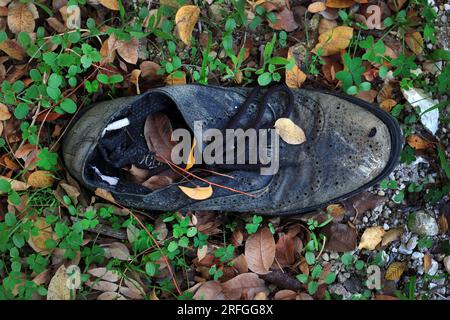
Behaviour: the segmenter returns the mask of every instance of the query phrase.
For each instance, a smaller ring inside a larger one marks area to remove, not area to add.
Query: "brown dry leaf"
[[[389,82],[385,84],[379,92],[377,99],[378,103],[380,103],[388,99],[392,99],[393,86],[392,82]]]
[[[444,214],[441,214],[438,220],[439,229],[442,234],[443,234],[447,233],[449,229],[449,225],[447,219]]]
[[[246,258],[245,260],[245,255],[241,254],[232,260],[233,266],[233,268],[237,270],[239,274],[247,273],[248,271],[248,266]]]
[[[269,229],[266,227],[261,229],[256,233],[251,235],[247,240],[245,246],[245,253],[244,253],[249,269],[254,272],[260,274],[267,274],[274,261],[276,248],[275,242],[272,234]]]
[[[265,284],[264,280],[260,279],[257,274],[253,273],[245,273],[237,276],[223,283],[222,282],[222,287],[224,295],[226,300],[237,300],[241,298],[248,300],[253,299],[256,294],[260,292],[264,292],[268,294],[269,292]]]
[[[424,45],[424,41],[422,36],[420,32],[414,32],[406,35],[405,40],[406,43],[413,53],[417,55],[421,54],[423,51]]]
[[[260,292],[258,293],[254,296],[253,300],[267,300],[267,294],[264,292]]]
[[[287,32],[291,32],[298,28],[298,25],[295,20],[292,11],[290,10],[285,6],[280,10],[282,11],[275,12],[275,15],[277,19],[275,23],[273,23],[269,21],[269,26],[274,29],[277,30],[283,30]]]
[[[119,276],[117,272],[113,270],[108,270],[108,269],[104,267],[100,267],[98,268],[93,268],[88,270],[87,273],[102,280],[103,280],[111,282],[116,282],[119,280]]]
[[[10,57],[16,60],[22,60],[25,58],[26,54],[24,49],[14,40],[6,39],[5,41],[1,42],[0,43],[0,50],[4,52]]]
[[[4,176],[0,176],[0,179],[4,179],[8,181],[11,185],[12,190],[17,191],[22,191],[26,190],[31,186],[26,183],[18,180],[17,180],[9,178]],[[0,194],[2,193],[1,191]]]
[[[10,113],[8,108],[5,104],[1,103],[0,104],[0,121],[2,121],[7,120],[11,118],[11,113]]]
[[[191,149],[189,153],[188,158],[186,165],[185,170],[187,170],[191,169],[194,165],[195,163],[194,150],[197,143],[195,138],[194,136]]]
[[[148,147],[150,151],[155,153],[164,159],[169,160],[171,159],[171,153],[172,149],[176,144],[176,142],[171,140],[172,130],[172,126],[169,117],[162,113],[157,112],[152,114],[147,117],[144,127],[144,134]]]
[[[128,63],[133,64],[133,65],[137,63],[138,59],[138,51],[139,43],[138,39],[134,38],[131,40],[126,42],[124,41],[118,41],[117,47],[117,51],[120,56]]]
[[[35,16],[32,12],[38,11],[33,3],[24,4],[17,1],[13,1],[8,7],[8,12],[7,21],[9,29],[15,34],[22,32],[32,33],[35,28]]]
[[[319,34],[322,34],[330,30],[331,30],[337,26],[337,22],[334,20],[330,20],[323,18],[319,21],[319,25],[318,30]]]
[[[98,296],[97,299],[98,300],[127,300],[124,296],[116,292],[104,292]]]
[[[120,287],[118,285],[107,281],[101,281],[103,280],[93,282],[93,281],[88,280],[87,282],[86,280],[86,285],[87,285],[94,290],[96,290],[104,292],[111,292],[118,291],[116,290]]]
[[[164,175],[155,175],[153,176],[152,176],[147,180],[142,183],[142,186],[146,187],[152,190],[156,190],[160,189],[169,185],[174,181],[171,177]]]
[[[31,187],[36,188],[44,188],[52,186],[54,180],[53,176],[51,172],[47,171],[38,170],[30,174],[30,175],[27,180],[27,182]]]
[[[387,4],[390,9],[396,11],[396,12],[399,11],[406,2],[408,0],[387,0]]]
[[[130,76],[130,82],[136,86],[136,90],[137,94],[140,94],[139,81],[139,77],[141,73],[141,70],[137,69],[133,69]]]
[[[71,300],[71,291],[67,285],[69,279],[64,265],[61,265],[56,272],[50,281],[47,290],[47,300]]]
[[[407,137],[407,143],[412,147],[417,150],[421,150],[426,149],[433,147],[433,143],[429,141],[428,141],[416,134],[414,134]]]
[[[95,191],[95,195],[99,196],[99,197],[104,199],[113,203],[117,203],[116,202],[114,198],[110,192],[101,188],[96,188]]]
[[[377,91],[372,89],[373,90],[363,91],[361,92],[356,95],[356,97],[371,103],[374,102],[375,99],[378,93]]]
[[[64,33],[66,30],[66,26],[57,19],[58,18],[52,17],[50,17],[46,19],[47,23],[56,31],[59,33]]]
[[[290,70],[286,70],[285,73],[285,82],[288,87],[293,88],[300,88],[301,86],[305,81],[307,77],[305,73],[296,65],[298,64],[294,64],[294,65]],[[291,50],[289,50],[287,56],[288,60],[292,58]]]
[[[381,244],[383,247],[388,245],[390,243],[399,239],[400,237],[404,232],[404,228],[400,228],[402,227],[398,228],[393,228],[387,231],[384,235],[382,239],[382,243]]]
[[[196,200],[203,200],[207,199],[211,197],[213,193],[213,189],[211,185],[207,186],[209,187],[194,187],[194,188],[182,186],[178,186],[179,189],[190,198]]]
[[[399,300],[399,298],[393,296],[385,295],[375,295],[374,300]]]
[[[344,216],[346,212],[346,211],[343,205],[339,204],[333,204],[328,206],[327,205],[326,212],[329,214],[334,218],[338,218]]]
[[[70,7],[65,6],[61,7],[59,11],[62,17],[65,22],[66,26],[69,30],[73,30],[78,29],[81,27],[81,11],[79,7],[75,5],[68,6]]]
[[[344,206],[345,206],[347,210],[353,209],[356,213],[356,214],[360,214],[365,212],[368,210],[373,209],[382,204],[387,200],[386,197],[379,196],[379,195],[364,191],[342,202]]]
[[[114,34],[111,34],[111,36],[103,42],[102,47],[101,45],[100,53],[103,58],[102,61],[104,63],[112,63],[114,60],[116,56],[116,51],[119,46],[119,42],[116,39]]]
[[[351,0],[326,0],[326,7],[331,8],[347,8],[353,5],[355,1]]]
[[[51,225],[47,224],[44,217],[37,217],[33,224],[40,232],[35,236],[32,235],[28,240],[28,243],[34,251],[43,255],[47,255],[51,252],[46,249],[45,242],[48,240],[56,240],[57,238],[53,231]]]
[[[337,223],[333,222],[324,227],[321,231],[327,238],[326,245],[326,250],[330,251],[339,252],[346,252],[354,250],[356,246],[357,242],[357,231],[346,224]]]
[[[208,251],[208,247],[207,245],[203,245],[203,246],[198,248],[197,251],[198,262],[199,261],[200,261],[207,255]]]
[[[291,120],[288,118],[280,118],[276,120],[274,127],[276,128],[279,135],[286,143],[296,145],[301,144],[306,141],[306,139],[304,131]]]
[[[423,260],[423,264],[424,270],[427,274],[430,269],[432,264],[432,258],[430,254],[426,253],[424,256]]]
[[[126,261],[130,260],[130,253],[126,245],[122,243],[118,242],[114,242],[103,246],[104,247],[105,255],[106,258],[115,258],[119,260]]]
[[[283,289],[285,290],[281,290],[275,293],[274,300],[296,300],[297,294],[298,293],[292,290],[291,290]]]
[[[397,105],[397,102],[393,99],[386,99],[380,103],[380,107],[384,110],[388,112],[390,112],[395,105]]]
[[[312,51],[316,54],[320,48],[321,56],[329,56],[338,53],[342,50],[348,47],[353,36],[353,28],[345,26],[338,26],[320,35],[316,47]]]
[[[159,77],[159,75],[157,75],[157,71],[161,68],[157,63],[150,61],[144,61],[140,64],[141,76],[142,78],[146,78],[155,79]]]
[[[406,264],[402,262],[393,262],[388,268],[385,275],[385,279],[389,281],[395,281],[399,280],[402,275],[406,269]]]
[[[376,226],[374,227],[370,227],[365,230],[361,238],[360,245],[359,243],[358,249],[363,249],[374,250],[378,244],[382,241],[382,237],[384,236],[385,230],[380,226]]]
[[[168,85],[172,86],[173,85],[185,85],[186,83],[186,73],[183,71],[177,71],[175,74],[175,72],[167,76],[166,80],[165,78],[165,83]]]
[[[119,1],[117,0],[98,0],[103,6],[111,10],[118,11],[119,9]]]
[[[216,281],[208,281],[204,283],[203,283],[197,291],[193,297],[194,300],[224,300],[225,298],[220,283]]]
[[[147,180],[148,179],[150,174],[149,170],[140,168],[132,164],[129,170],[128,171],[131,176],[132,181],[133,181],[140,184]]]
[[[321,2],[314,2],[310,4],[307,9],[309,13],[317,13],[326,10],[326,6],[325,3]]]
[[[288,234],[283,234],[279,239],[276,245],[275,257],[276,257],[278,263],[283,267],[289,266],[295,263],[295,242],[293,237]]]
[[[197,6],[193,5],[186,5],[179,8],[177,12],[175,17],[175,21],[180,39],[188,46],[190,45],[192,34],[194,27],[198,20],[200,14],[200,10]]]

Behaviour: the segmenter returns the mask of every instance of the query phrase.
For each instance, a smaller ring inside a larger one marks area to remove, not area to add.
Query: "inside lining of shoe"
[[[102,136],[90,156],[86,166],[85,173],[86,179],[96,185],[103,186],[118,192],[142,194],[148,194],[151,190],[129,179],[128,172],[123,168],[129,168],[132,164],[138,168],[150,171],[151,175],[156,174],[164,169],[166,166],[155,160],[154,155],[149,149],[144,134],[144,127],[147,116],[157,112],[163,113],[169,117],[173,130],[181,127],[188,128],[179,110],[175,107],[175,103],[167,96],[161,93],[153,93],[144,96],[125,108],[119,113],[113,117],[109,123],[102,132]]]

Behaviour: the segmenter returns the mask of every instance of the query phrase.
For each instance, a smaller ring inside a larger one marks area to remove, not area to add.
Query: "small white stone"
[[[433,259],[432,260],[431,265],[429,270],[428,270],[427,274],[433,276],[437,273],[439,265],[438,266],[438,262]]]
[[[424,256],[424,254],[420,252],[414,252],[411,256],[411,257],[413,260],[417,260],[421,261],[421,260]]]
[[[383,228],[385,231],[389,230],[390,228],[390,226],[386,223],[384,223]]]
[[[322,259],[325,261],[329,261],[329,257],[328,253],[324,253],[322,256]]]
[[[330,259],[335,260],[339,258],[339,254],[336,252],[332,252],[330,255]]]
[[[366,224],[368,223],[368,219],[366,215],[364,218],[363,216],[362,222]]]
[[[379,192],[378,190],[378,195],[381,196],[385,196],[385,191],[381,190]]]
[[[444,4],[444,7],[445,11],[450,11],[450,4]]]
[[[443,261],[445,268],[448,273],[450,273],[450,256],[446,256]]]

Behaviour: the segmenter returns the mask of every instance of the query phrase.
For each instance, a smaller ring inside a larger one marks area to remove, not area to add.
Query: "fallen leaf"
[[[189,170],[190,169],[194,166],[195,162],[194,151],[196,144],[196,140],[194,136],[191,149],[189,153],[188,158],[186,165],[185,170]]]
[[[390,112],[395,105],[397,105],[397,102],[393,99],[386,99],[380,103],[380,107],[387,112]]]
[[[405,40],[406,43],[413,53],[417,55],[421,54],[423,52],[424,42],[423,38],[420,32],[414,32],[406,35]]]
[[[331,30],[337,26],[337,22],[334,20],[330,20],[323,18],[321,20],[320,18],[318,30],[319,34],[322,34],[330,30]]]
[[[101,188],[96,188],[94,193],[101,198],[102,198],[113,203],[117,203],[116,202],[114,198],[110,192]]]
[[[357,233],[355,229],[350,227],[346,224],[332,222],[321,229],[321,233],[327,237],[326,246],[326,250],[336,252],[346,252],[354,250],[357,244]]]
[[[30,33],[34,31],[35,27],[35,17],[33,13],[37,9],[33,3],[29,3],[25,4],[18,1],[13,1],[8,7],[8,12],[7,21],[9,29],[15,34],[17,34],[21,32],[25,32]],[[32,9],[33,5],[35,10]]]
[[[245,257],[245,255],[241,254],[232,260],[233,266],[233,268],[237,270],[239,274],[247,273],[248,271],[248,266],[247,261]]]
[[[68,7],[66,6],[61,7],[59,11],[62,17],[65,22],[67,29],[72,30],[79,29],[81,26],[81,11],[78,5],[72,5]]]
[[[150,61],[144,61],[140,64],[141,76],[143,78],[156,79],[160,77],[161,76],[157,75],[157,71],[161,68],[157,63]]]
[[[116,270],[108,270],[108,269],[104,267],[100,267],[98,268],[93,268],[88,270],[87,273],[102,280],[112,282],[116,282],[119,280],[119,276]]]
[[[438,222],[440,232],[443,234],[447,233],[449,229],[449,225],[446,216],[443,214],[442,213],[439,217]]]
[[[390,9],[396,11],[396,12],[399,11],[406,2],[408,0],[387,0],[387,4]]]
[[[432,258],[430,254],[426,253],[423,258],[423,264],[424,270],[427,274],[430,269],[432,264]]]
[[[345,26],[338,26],[320,35],[317,44],[313,50],[314,53],[318,53],[320,50],[321,56],[329,56],[338,53],[342,50],[348,47],[353,36],[353,28]]]
[[[208,281],[204,283],[203,283],[197,291],[193,297],[194,300],[224,300],[225,298],[220,283],[216,281]]]
[[[370,227],[365,230],[361,238],[360,245],[359,243],[358,249],[363,249],[374,250],[378,244],[382,241],[382,238],[385,232],[384,228],[379,226],[374,226],[376,227]]]
[[[285,74],[285,82],[288,87],[293,88],[300,88],[301,86],[305,81],[307,77],[305,73],[298,67],[296,63],[295,63],[293,67],[289,70],[286,69]],[[287,59],[289,60],[293,58],[291,52],[291,50],[288,50]]]
[[[59,33],[64,33],[66,30],[66,26],[57,19],[58,18],[52,17],[50,17],[46,19],[47,23],[56,31]]]
[[[8,39],[4,40],[6,41],[0,42],[0,50],[4,52],[10,57],[16,60],[22,60],[24,59],[26,55],[25,50],[14,40]]]
[[[171,86],[174,85],[182,85],[186,84],[186,73],[183,71],[179,71],[168,75],[165,80],[165,82],[166,84]]]
[[[117,284],[106,281],[101,280],[91,281],[87,280],[89,281],[86,281],[86,285],[87,285],[94,290],[96,290],[104,292],[111,292],[118,291],[116,290],[120,287]]]
[[[275,11],[276,21],[277,22],[273,23],[269,21],[269,26],[274,29],[277,30],[283,30],[287,32],[291,32],[298,28],[298,25],[295,20],[292,12],[293,11],[289,10],[285,5],[280,11],[276,12]]]
[[[388,268],[385,275],[385,279],[389,281],[394,281],[399,280],[402,275],[406,269],[406,264],[402,262],[393,262]]]
[[[339,9],[343,8],[347,8],[353,5],[355,1],[351,0],[326,0],[326,7],[331,8],[339,8]]]
[[[253,300],[267,300],[267,294],[264,292],[259,292],[254,296]]]
[[[326,10],[326,6],[325,3],[321,2],[314,2],[310,4],[307,9],[309,13],[317,13]]]
[[[98,300],[127,300],[124,296],[119,293],[115,292],[104,292],[98,296],[97,299]]]
[[[377,300],[399,300],[399,298],[393,296],[385,295],[375,295],[374,299]]]
[[[172,149],[176,144],[176,142],[171,140],[172,130],[172,126],[169,117],[162,113],[157,112],[148,116],[145,123],[144,128],[144,135],[146,139],[147,145],[150,151],[155,153],[160,156],[164,159],[169,160],[171,159],[171,153]]]
[[[274,300],[296,300],[297,294],[298,293],[292,290],[283,289],[285,290],[280,290],[276,292],[274,296]]]
[[[269,292],[265,284],[264,280],[260,279],[257,274],[253,273],[244,273],[237,276],[223,283],[222,282],[222,287],[224,295],[226,300],[237,300],[241,298],[248,300],[253,299],[256,294],[260,292],[264,292],[268,294]]]
[[[164,175],[154,175],[142,183],[142,186],[146,187],[152,190],[156,190],[160,189],[169,185],[174,181],[171,177]]]
[[[383,247],[388,245],[390,243],[399,239],[400,237],[404,232],[404,228],[392,228],[385,233],[382,239],[382,243],[381,244]]]
[[[288,118],[280,118],[276,120],[274,127],[276,128],[279,135],[286,143],[296,145],[301,144],[306,141],[306,138],[303,130],[298,126],[294,122]]]
[[[118,242],[114,242],[103,246],[104,247],[105,255],[106,258],[114,258],[119,260],[126,261],[130,260],[130,253],[126,245],[122,243]]]
[[[407,143],[412,147],[417,150],[421,150],[426,149],[433,147],[433,143],[429,141],[428,141],[416,134],[413,134],[407,137]]]
[[[103,6],[111,10],[118,11],[119,9],[119,1],[117,0],[98,0]]]
[[[52,186],[54,180],[53,176],[51,172],[47,171],[38,170],[30,174],[30,175],[27,180],[27,182],[31,187],[36,188],[46,188]]]
[[[373,209],[387,201],[386,197],[379,196],[379,195],[364,191],[344,201],[343,200],[343,204],[348,211],[354,210],[356,214],[360,214],[365,212],[368,210]]]
[[[2,121],[7,120],[11,118],[11,113],[10,113],[8,108],[5,104],[1,103],[0,104],[0,121]]]
[[[139,43],[138,39],[134,38],[133,38],[129,41],[118,41],[117,48],[117,53],[128,63],[133,64],[133,65],[137,63],[138,59],[138,51]]]
[[[363,91],[361,92],[356,95],[356,97],[371,103],[374,102],[375,99],[378,93],[377,91],[372,89],[373,90]]]
[[[254,272],[260,274],[267,274],[274,261],[276,248],[275,242],[272,234],[269,229],[267,227],[260,229],[257,233],[250,235],[245,244],[245,253],[244,253],[249,269]]]
[[[12,190],[17,191],[24,191],[28,189],[31,186],[26,183],[21,181],[9,178],[4,176],[0,176],[0,179],[4,179],[8,181],[11,185]],[[0,194],[2,193],[0,190]]]
[[[179,189],[190,198],[196,200],[203,200],[207,199],[211,197],[213,193],[213,189],[211,185],[207,186],[209,187],[194,187],[194,188],[182,186],[178,186]]]
[[[45,244],[47,240],[56,240],[57,238],[53,231],[51,225],[47,224],[44,217],[38,217],[33,223],[34,227],[38,229],[38,235],[31,235],[29,239],[28,238],[28,243],[34,251],[43,255],[47,255],[51,252],[47,249]]]
[[[192,34],[194,27],[198,20],[200,14],[200,10],[197,6],[193,5],[185,5],[178,9],[175,17],[175,21],[180,39],[184,42],[183,43],[189,46],[191,41]]]
[[[290,266],[290,265],[294,264],[295,260],[295,242],[293,237],[287,234],[283,234],[279,239],[276,245],[275,256],[277,261],[280,265],[282,267]]]
[[[139,95],[140,94],[139,79],[141,72],[141,70],[137,69],[133,69],[130,76],[130,82],[135,85],[136,89],[136,93]]]
[[[61,265],[56,272],[50,281],[48,286],[47,293],[47,300],[71,300],[71,290],[67,284],[69,280],[66,270],[65,266]]]

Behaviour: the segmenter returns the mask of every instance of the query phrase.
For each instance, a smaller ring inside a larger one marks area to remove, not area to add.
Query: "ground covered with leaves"
[[[450,218],[449,117],[450,61],[448,20],[450,5],[438,0],[326,0],[322,1],[292,0],[162,0],[158,1],[92,0],[0,0],[0,177],[0,299],[413,299],[449,299],[450,248],[448,228]],[[93,194],[82,188],[65,170],[60,152],[62,139],[76,114],[94,102],[135,95],[157,86],[193,83],[238,86],[268,85],[273,82],[285,82],[289,87],[320,88],[344,92],[375,103],[398,119],[406,141],[398,168],[377,187],[312,215],[270,219],[250,214],[191,212],[185,215],[175,212],[157,214],[126,209],[115,203],[109,194],[99,190]]]

